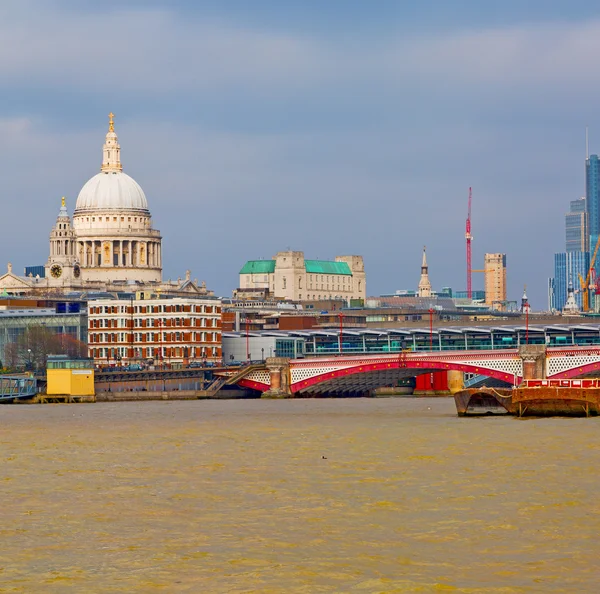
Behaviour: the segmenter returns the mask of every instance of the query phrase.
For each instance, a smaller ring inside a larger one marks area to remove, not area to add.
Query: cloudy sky
[[[227,297],[238,284],[238,271],[247,259],[269,258],[281,249],[303,250],[308,258],[329,259],[340,253],[364,255],[370,296],[418,286],[421,248],[426,244],[433,286],[466,288],[464,229],[469,185],[473,187],[474,268],[482,268],[484,252],[507,253],[509,298],[518,299],[526,283],[535,309],[545,309],[547,277],[552,275],[553,253],[564,250],[564,217],[569,201],[584,194],[585,126],[590,126],[590,151],[600,152],[599,96],[600,7],[590,0],[420,1],[282,0],[161,0],[1,0],[0,5],[0,267],[10,260],[19,272],[25,265],[43,264],[48,256],[48,235],[64,194],[71,212],[82,184],[99,170],[108,112],[114,111],[125,171],[138,181],[147,195],[156,227],[163,233],[164,278],[182,277],[186,271]],[[482,274],[474,274],[474,288],[483,288]]]

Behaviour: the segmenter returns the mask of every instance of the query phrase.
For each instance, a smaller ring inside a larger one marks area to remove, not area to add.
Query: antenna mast
[[[588,128],[586,125],[586,160],[590,159],[589,158],[589,139],[588,132]]]
[[[469,190],[468,205],[468,213],[466,221],[465,240],[466,238],[466,255],[467,277],[467,295],[468,299],[472,299],[472,252],[471,243],[472,239],[471,230],[471,216],[472,194],[472,190],[470,186]]]

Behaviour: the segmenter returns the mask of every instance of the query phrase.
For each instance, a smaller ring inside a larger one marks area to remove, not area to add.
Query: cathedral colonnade
[[[85,268],[99,268],[103,267],[120,268],[162,268],[161,240],[151,241],[144,239],[123,239],[103,238],[101,239],[82,239],[77,242],[77,255],[81,266]]]

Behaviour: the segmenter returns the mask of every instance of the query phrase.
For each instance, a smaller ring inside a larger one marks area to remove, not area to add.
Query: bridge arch
[[[368,363],[345,367],[306,378],[291,384],[291,392],[297,392],[322,383],[358,374],[374,373],[395,370],[403,370],[417,373],[407,373],[405,377],[409,377],[426,373],[440,371],[457,371],[482,375],[512,383],[515,377],[509,373],[488,368],[483,366],[454,362],[430,360],[424,361],[403,360],[398,359],[384,362]],[[520,381],[521,377],[517,376],[516,380]]]

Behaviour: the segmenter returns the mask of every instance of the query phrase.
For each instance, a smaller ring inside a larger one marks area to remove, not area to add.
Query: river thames
[[[0,406],[2,522],[0,529],[0,592],[88,593],[177,592],[225,593],[428,592],[597,592],[600,579],[600,501],[598,496],[600,459],[600,419],[457,418],[452,399],[397,399],[165,402]]]

